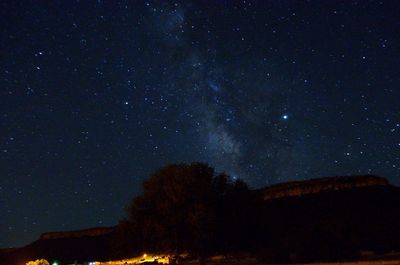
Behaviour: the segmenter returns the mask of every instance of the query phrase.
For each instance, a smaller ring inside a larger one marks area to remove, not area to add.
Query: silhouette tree
[[[144,182],[142,195],[134,198],[128,208],[128,216],[126,221],[134,232],[136,239],[140,238],[143,241],[141,245],[147,250],[161,250],[176,253],[187,251],[199,257],[201,262],[204,263],[204,258],[220,246],[217,230],[226,222],[226,213],[227,197],[232,198],[232,194],[239,191],[247,190],[247,185],[241,181],[232,183],[226,174],[214,175],[214,169],[203,163],[195,163],[191,164],[178,164],[168,165],[155,172],[149,179]]]

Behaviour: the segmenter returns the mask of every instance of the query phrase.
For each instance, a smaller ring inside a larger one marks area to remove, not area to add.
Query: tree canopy
[[[225,225],[233,215],[238,214],[227,207],[228,201],[232,201],[235,197],[244,195],[248,189],[246,184],[242,180],[233,181],[225,174],[216,175],[213,168],[203,163],[194,163],[192,164],[176,164],[168,165],[156,171],[143,185],[143,194],[134,198],[129,206],[127,219],[120,223],[127,229],[130,229],[135,245],[139,245],[148,250],[162,250],[177,253],[188,251],[201,257],[208,255],[213,250],[220,248],[223,239],[220,235],[224,232],[222,227],[230,227]]]

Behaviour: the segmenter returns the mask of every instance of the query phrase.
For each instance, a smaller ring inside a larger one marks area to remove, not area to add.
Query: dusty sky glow
[[[172,162],[204,161],[236,178],[243,178],[253,187],[287,181],[335,175],[374,174],[385,176],[394,184],[399,184],[400,160],[400,70],[399,66],[400,6],[397,1],[240,1],[193,1],[99,1],[51,1],[47,3],[32,1],[2,1],[0,11],[0,89],[0,247],[19,246],[29,243],[45,231],[78,229],[87,227],[115,225],[123,213],[123,208],[135,194],[139,194],[142,180],[159,167]]]

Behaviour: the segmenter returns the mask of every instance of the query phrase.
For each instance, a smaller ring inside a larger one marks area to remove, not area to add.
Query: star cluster
[[[279,182],[337,175],[374,174],[385,176],[394,184],[399,184],[400,162],[400,72],[399,68],[400,40],[400,5],[394,1],[159,1],[50,1],[46,3],[23,1],[2,1],[0,11],[1,34],[0,85],[0,247],[24,245],[38,237],[41,232],[113,225],[122,217],[125,206],[133,196],[140,192],[142,181],[159,167],[169,163],[203,161],[235,178],[242,178],[255,188]]]

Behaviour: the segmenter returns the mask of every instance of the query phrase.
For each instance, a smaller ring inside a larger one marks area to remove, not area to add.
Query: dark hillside
[[[237,217],[233,218],[226,214],[222,214],[224,227],[219,228],[220,234],[229,233],[231,227],[241,227],[240,231],[230,233],[226,244],[216,251],[250,251],[267,262],[282,263],[324,261],[355,260],[363,258],[361,253],[368,253],[376,255],[400,251],[400,188],[389,185],[386,180],[372,176],[360,177],[356,178],[346,177],[327,178],[294,183],[282,184],[250,192],[254,197],[246,201],[230,199],[221,211],[229,213],[229,208],[239,208]],[[62,262],[105,260],[116,257],[115,252],[122,258],[117,235],[119,230],[114,228],[99,228],[68,232],[56,232],[43,234],[40,239],[22,248],[4,251],[0,251],[0,264],[15,265],[39,258],[45,258],[50,261],[56,259]],[[132,245],[127,246],[134,252],[142,251],[140,241],[136,247]],[[276,197],[265,196],[268,192]]]
[[[17,264],[25,264],[26,261],[33,260],[40,258],[44,258],[50,261],[55,260],[60,261],[60,264],[72,263],[76,261],[80,262],[94,260],[105,260],[110,258],[109,253],[109,244],[112,234],[112,232],[102,234],[77,236],[69,237],[64,236],[52,239],[44,239],[42,238],[22,248],[16,249],[14,251],[0,255],[1,264],[6,264],[10,265]]]
[[[257,214],[257,229],[254,234],[256,245],[267,259],[284,262],[289,261],[309,261],[355,259],[360,258],[361,251],[371,251],[377,254],[400,250],[400,226],[398,222],[400,215],[400,188],[391,186],[372,186],[368,187],[331,191],[294,197],[290,197],[260,202],[259,208],[260,210]]]

